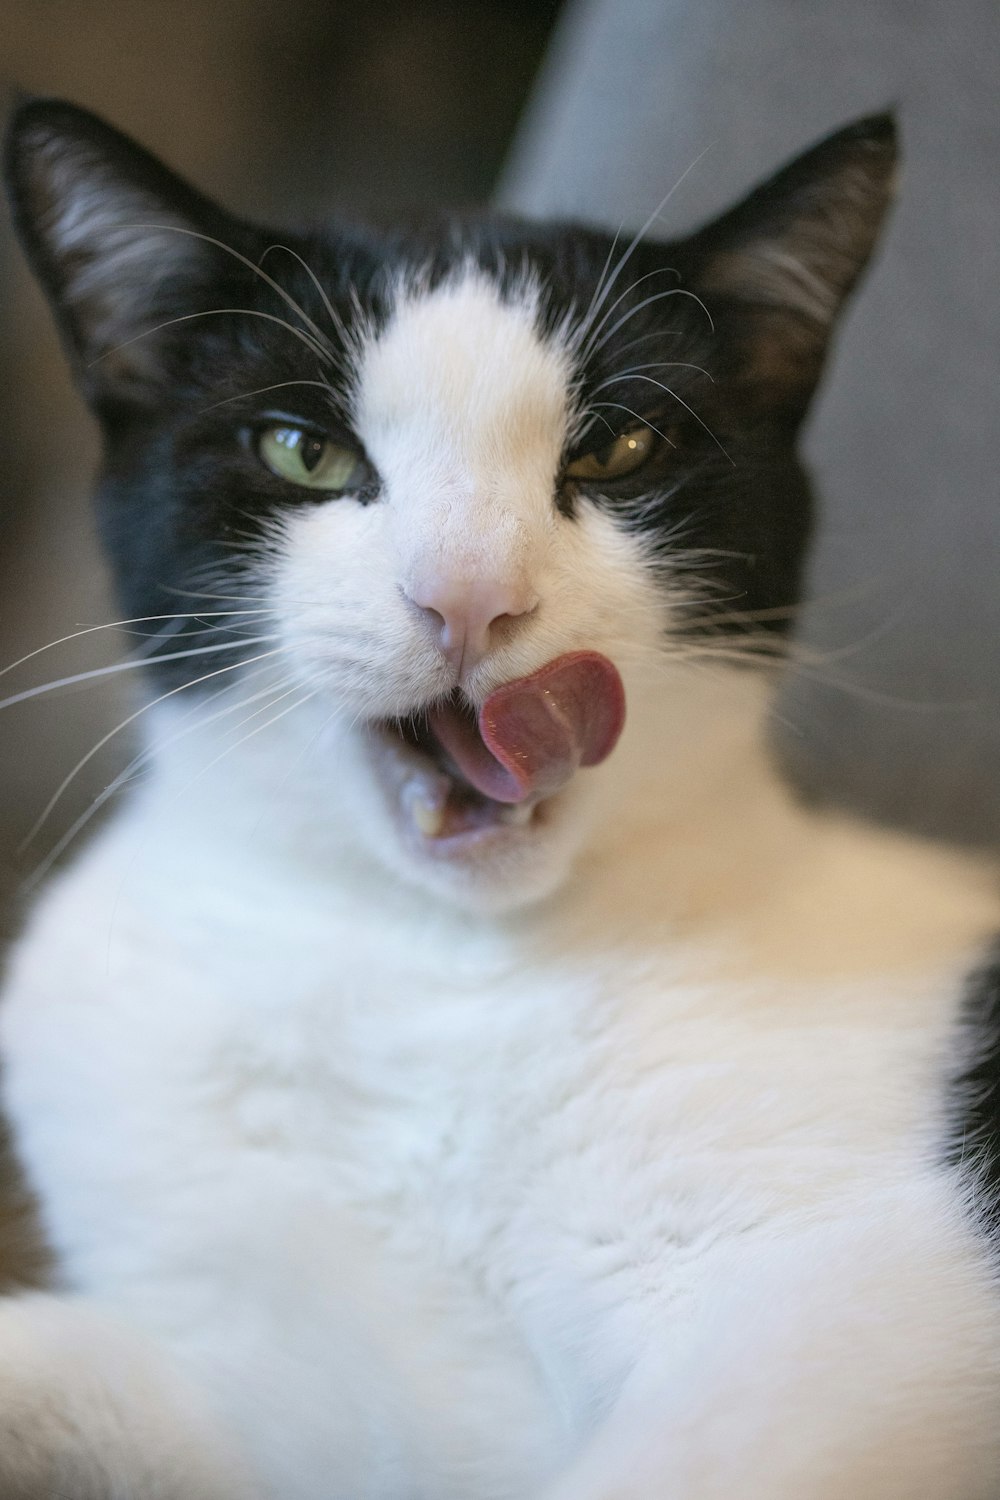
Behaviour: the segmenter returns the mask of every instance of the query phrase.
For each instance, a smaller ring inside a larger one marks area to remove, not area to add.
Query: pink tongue
[[[447,704],[430,711],[430,728],[468,782],[483,795],[498,802],[517,803],[554,794],[583,766],[597,765],[613,751],[625,721],[624,687],[613,663],[594,651],[564,654],[527,677],[504,684],[487,698],[480,712],[477,726],[456,708]]]

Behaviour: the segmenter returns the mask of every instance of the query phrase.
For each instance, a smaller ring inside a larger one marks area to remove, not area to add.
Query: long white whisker
[[[64,851],[107,802],[142,770],[152,757],[149,749],[145,749],[135,756],[97,796],[64,833],[27,879],[23,887],[26,893],[30,892],[45,876]],[[218,711],[206,719],[200,720],[171,736],[157,748],[162,748],[191,733],[202,725],[236,712],[263,697],[275,695],[276,684]],[[20,853],[41,827],[45,813],[21,844]],[[223,695],[229,689],[223,689],[216,697]]]
[[[651,383],[659,388],[685,408],[712,440],[734,468],[736,464],[720,441],[694,409],[675,392],[671,388],[649,376],[636,374],[633,378]],[[597,405],[605,405],[608,403],[593,403]]]
[[[639,422],[654,432],[671,447],[677,446],[674,442],[650,422],[628,407],[616,402],[600,402],[594,403],[594,407],[606,407],[621,410],[632,416]]]
[[[1,710],[61,688],[131,670],[147,667],[150,663],[148,658],[115,663],[106,667],[89,670],[31,688],[0,701]],[[244,649],[247,645],[260,643],[273,639],[273,635],[243,638],[238,641],[223,642],[167,654],[153,659],[158,664],[223,650]]]
[[[595,317],[615,284],[619,276],[640,242],[660,216],[674,194],[711,149],[714,143],[710,143],[688,166],[634,236],[607,282],[599,300],[589,316]],[[580,332],[589,333],[589,328],[585,325]]]
[[[605,310],[600,320],[590,331],[587,340],[580,348],[580,359],[586,362],[599,334],[615,311],[643,282],[658,275],[671,274],[677,276],[677,272],[671,267],[662,266],[645,273],[623,290]]]
[[[178,795],[183,793],[217,763],[256,735],[263,732],[291,712],[316,696],[319,689],[312,688],[281,712],[269,719],[250,733],[243,736],[233,744],[227,747],[200,769],[196,776],[183,787]],[[281,697],[287,697],[289,693],[284,693]]]
[[[350,333],[332,303],[324,287],[312,269],[301,255],[290,246],[281,243],[269,246],[262,254],[261,263],[268,254],[279,250],[291,256],[298,262],[309,277],[317,293],[321,299],[335,331],[345,343],[350,343]]]
[[[261,388],[244,392],[240,392],[215,403],[203,409],[204,412],[209,412],[231,403],[247,399],[273,391],[295,386],[305,386],[323,389],[330,395],[335,395],[328,383],[324,381],[303,379],[297,379],[280,382]]]
[[[136,773],[146,764],[152,761],[161,749],[192,732],[204,723],[209,723],[276,691],[276,686],[273,682],[262,690],[216,711],[206,718],[204,714],[204,705],[198,698],[185,709],[180,718],[183,727],[165,740],[159,740],[155,747],[144,746],[125,769],[131,773]],[[253,680],[271,671],[270,658],[274,653],[264,653],[264,664],[242,674],[238,679],[223,683],[211,693],[209,701],[213,703],[232,694],[238,688],[245,687]],[[232,670],[246,664],[233,664]]]
[[[243,594],[227,593],[211,593],[204,589],[185,589],[177,586],[161,584],[164,592],[185,598],[231,601],[237,601],[244,599],[250,603],[262,605],[266,604],[266,596],[251,596]],[[197,613],[211,614],[217,611],[197,611]],[[265,607],[261,612],[269,612]],[[244,611],[235,611],[232,613],[241,613]],[[270,608],[273,613],[273,603]],[[222,611],[217,613],[226,613]]]
[[[149,623],[159,620],[182,620],[211,615],[228,616],[269,613],[268,608],[249,610],[209,610],[137,617],[130,619],[112,621],[79,629],[34,649],[0,669],[0,678],[41,654],[58,646],[91,634],[116,629],[123,629],[129,625]]]
[[[314,337],[317,352],[327,359],[331,358],[332,350],[326,336],[287,290],[265,272],[260,265],[254,262],[230,245],[204,233],[185,226],[166,224],[139,224],[130,227],[149,229],[168,230],[209,244],[229,255],[250,270],[281,297],[285,303],[302,321]]]
[[[332,362],[330,355],[317,346],[307,334],[276,315],[248,308],[219,308],[205,310],[176,317],[157,324],[103,352],[86,367],[91,369],[105,359],[137,342],[169,327],[199,318],[226,315],[255,317],[279,325],[298,339],[318,358],[328,363]]]
[[[714,377],[702,367],[692,363],[680,361],[655,361],[632,367],[618,374],[609,376],[595,387],[592,394],[596,395],[608,385],[639,377],[639,372],[654,368],[664,369],[669,368],[679,368],[693,370],[705,376],[714,384]]]
[[[795,650],[795,643],[775,643],[769,651],[764,643],[748,635],[743,646],[703,645],[697,642],[685,643],[686,659],[714,660],[746,663],[747,659],[756,656],[758,660],[771,656],[777,665],[786,665],[798,675],[836,689],[861,700],[881,706],[914,713],[934,713],[967,711],[977,706],[977,699],[965,699],[948,702],[913,699],[879,690],[841,675],[826,671],[821,658],[817,664],[801,658]]]
[[[18,853],[36,837],[62,796],[79,773],[105,745],[152,708],[168,699],[221,675],[237,670],[240,666],[253,664],[279,654],[285,648],[279,647],[265,653],[261,653],[245,662],[233,663],[176,686],[141,706],[100,738],[80,759],[59,785],[28,832],[19,848]]]
[[[621,224],[616,231],[590,301],[586,311],[578,326],[578,337],[582,337],[590,327],[591,321],[598,309],[595,305],[599,296],[603,293],[606,279],[623,230],[625,225]]]
[[[316,696],[318,689],[311,689],[293,703],[250,733],[228,747],[204,766],[183,786],[177,792],[172,801],[176,803],[204,775],[217,763],[248,740],[265,731],[279,720]],[[107,961],[110,971],[111,955],[111,947],[118,906],[130,873],[145,846],[145,840],[141,840],[123,876],[109,919]]]
[[[701,298],[686,288],[675,287],[651,295],[630,309],[609,329],[604,332],[596,345],[588,349],[587,358],[592,359],[627,322],[647,307],[660,300],[679,296],[688,298],[696,303],[706,315],[712,332],[714,333],[715,327],[711,314]]]

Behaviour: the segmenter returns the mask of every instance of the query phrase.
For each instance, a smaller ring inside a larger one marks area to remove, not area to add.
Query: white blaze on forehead
[[[550,495],[564,440],[568,408],[569,360],[560,345],[544,340],[537,328],[537,294],[530,287],[507,301],[482,273],[472,271],[429,292],[403,288],[388,326],[361,352],[356,390],[356,421],[373,460],[388,482],[419,483],[420,475],[449,487],[506,488],[505,480],[538,481],[545,475]]]

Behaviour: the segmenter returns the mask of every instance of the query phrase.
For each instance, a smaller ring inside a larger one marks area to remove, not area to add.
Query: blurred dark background
[[[335,213],[356,216],[393,206],[480,201],[489,196],[545,49],[558,6],[555,0],[367,0],[361,5],[323,0],[0,0],[0,101],[6,115],[16,91],[65,96],[106,116],[237,212],[279,222],[313,222]],[[104,572],[95,550],[87,494],[98,454],[95,432],[69,382],[50,318],[14,244],[5,207],[0,212],[0,667],[68,632],[111,619]],[[130,693],[112,677],[9,708],[0,715],[0,905],[119,768],[129,741],[121,735],[84,767],[39,834],[20,855],[17,848],[63,778],[102,735],[129,712]],[[0,680],[0,696],[117,660],[128,641],[106,630],[50,650]]]

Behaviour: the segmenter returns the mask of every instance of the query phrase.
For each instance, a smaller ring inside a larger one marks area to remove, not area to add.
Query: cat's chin
[[[513,804],[496,801],[479,793],[452,769],[445,767],[392,727],[381,725],[368,728],[368,759],[392,825],[394,837],[412,880],[461,906],[490,910],[509,909],[533,903],[552,893],[567,873],[577,839],[573,833],[576,788],[569,786],[554,795]]]

